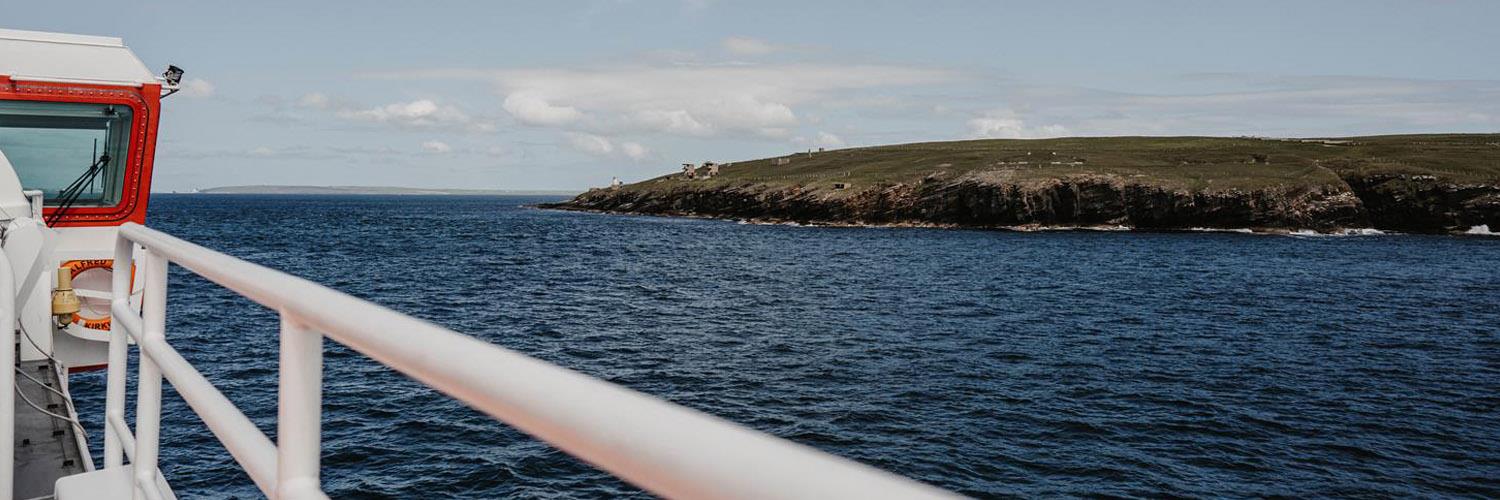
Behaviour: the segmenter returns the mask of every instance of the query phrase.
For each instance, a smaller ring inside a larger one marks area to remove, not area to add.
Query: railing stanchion
[[[17,323],[14,276],[12,266],[4,256],[0,256],[0,325],[3,325],[3,333],[0,333],[0,358],[5,360],[6,368],[0,371],[0,406],[0,500],[11,500],[13,493],[14,477],[15,393],[16,371],[14,364],[16,357],[16,340],[15,331]]]
[[[137,387],[138,395],[135,432],[136,450],[133,462],[135,489],[133,499],[157,498],[156,486],[161,408],[161,395],[162,375],[155,361],[141,349]],[[165,343],[165,303],[167,295],[167,259],[159,253],[148,248],[145,252],[145,286],[142,308],[142,331],[139,343]]]
[[[123,421],[126,395],[126,380],[128,368],[128,334],[122,321],[112,321],[110,328],[105,411],[104,468],[123,466],[124,442],[114,426],[107,423],[117,418]],[[113,305],[123,303],[128,309],[131,289],[134,244],[126,238],[117,238],[112,271],[112,310],[120,310]]]
[[[276,498],[283,500],[298,498],[325,498],[320,487],[320,457],[321,445],[320,430],[321,410],[322,334],[310,329],[293,316],[281,311],[279,394],[277,443],[278,448]]]

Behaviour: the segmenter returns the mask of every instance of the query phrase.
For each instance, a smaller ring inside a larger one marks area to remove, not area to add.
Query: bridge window
[[[24,101],[0,101],[0,150],[12,165],[24,189],[43,190],[46,205],[57,206],[69,186],[76,186],[77,197],[71,206],[116,206],[121,200],[131,133],[132,113],[130,107],[121,105]]]

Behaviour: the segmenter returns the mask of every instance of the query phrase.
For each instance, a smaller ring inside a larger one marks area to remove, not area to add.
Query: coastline
[[[691,213],[649,213],[593,209],[570,206],[565,203],[543,203],[529,206],[534,209],[613,216],[633,216],[711,220],[750,225],[808,227],[813,228],[846,228],[947,229],[1027,233],[1054,232],[1117,232],[1170,234],[1175,233],[1214,233],[1268,236],[1314,236],[1331,237],[1354,236],[1386,236],[1415,234],[1478,237],[1500,237],[1500,232],[1495,232],[1485,224],[1445,233],[1412,233],[1384,230],[1372,227],[1344,227],[1328,229],[1267,227],[1213,227],[1145,228],[1122,225],[1045,225],[1041,224],[984,226],[914,221],[876,223],[848,221],[802,221],[774,218],[740,218]]]

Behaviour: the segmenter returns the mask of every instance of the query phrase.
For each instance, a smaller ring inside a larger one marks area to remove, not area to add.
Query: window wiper
[[[46,218],[45,224],[50,227],[55,225],[61,217],[77,200],[82,194],[86,188],[92,188],[96,178],[102,173],[111,160],[109,153],[102,153],[86,171],[60,192],[59,197],[59,203],[50,216]]]

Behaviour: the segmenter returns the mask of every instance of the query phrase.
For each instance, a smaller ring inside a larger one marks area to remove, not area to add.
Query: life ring
[[[112,282],[113,259],[84,259],[67,261],[61,265],[69,270],[76,290],[80,288],[88,290],[109,290]],[[111,327],[110,305],[108,300],[95,297],[80,297],[82,308],[72,316],[72,323],[90,330],[109,331]],[[132,264],[132,285],[135,270]],[[95,271],[102,268],[103,272]]]

